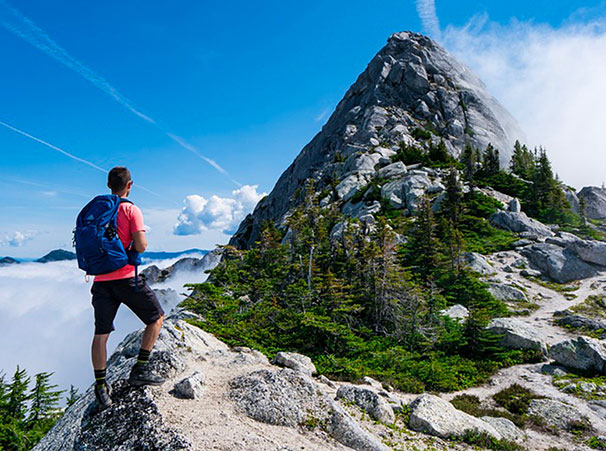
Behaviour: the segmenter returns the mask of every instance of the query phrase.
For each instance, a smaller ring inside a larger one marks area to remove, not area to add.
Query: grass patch
[[[606,319],[606,296],[602,295],[589,295],[585,301],[570,308],[572,312],[584,315],[595,318],[599,318]]]
[[[524,415],[528,413],[529,405],[533,399],[539,399],[543,397],[524,387],[515,383],[492,396],[494,401],[499,405],[515,415]]]
[[[466,431],[464,435],[452,438],[453,440],[463,442],[478,448],[483,449],[501,451],[512,451],[525,450],[522,446],[512,441],[503,439],[499,440],[485,433],[481,433],[473,431]]]

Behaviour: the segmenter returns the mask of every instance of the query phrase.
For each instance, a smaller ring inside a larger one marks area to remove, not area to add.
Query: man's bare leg
[[[92,362],[94,370],[102,370],[106,368],[107,360],[107,343],[110,333],[106,334],[95,334],[93,339],[91,351],[92,358]]]
[[[163,323],[164,315],[159,318],[153,323],[149,324],[144,331],[141,344],[141,348],[148,351],[151,351],[158,337]]]

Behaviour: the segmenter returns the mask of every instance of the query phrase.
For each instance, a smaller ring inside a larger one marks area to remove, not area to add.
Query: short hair
[[[108,185],[112,192],[117,192],[121,191],[125,189],[129,181],[131,181],[131,175],[129,170],[125,167],[121,166],[118,166],[111,169],[108,174]]]

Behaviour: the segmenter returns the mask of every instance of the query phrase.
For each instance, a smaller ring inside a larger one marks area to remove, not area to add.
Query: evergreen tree
[[[440,243],[436,236],[436,223],[431,204],[427,196],[424,196],[419,204],[415,223],[411,231],[409,240],[405,246],[405,264],[410,265],[412,271],[424,281],[429,283],[433,273],[439,265],[439,253]]]
[[[463,197],[463,190],[458,176],[458,172],[456,168],[452,167],[449,172],[446,178],[446,187],[444,200],[441,204],[441,209],[446,218],[451,221],[454,227],[458,227],[461,213]]]
[[[583,225],[587,226],[587,207],[586,200],[584,196],[580,196],[579,199],[579,215],[581,216],[583,223]]]
[[[71,406],[80,399],[81,396],[77,388],[72,385],[70,385],[69,393],[66,402],[67,407]]]
[[[525,145],[521,145],[519,141],[516,140],[513,153],[510,164],[510,169],[512,173],[526,180],[531,180],[534,171],[535,159],[533,154]]]
[[[482,175],[486,177],[490,177],[499,173],[500,169],[499,151],[496,149],[489,143],[484,151],[482,167]]]
[[[470,184],[473,190],[474,185],[475,177],[477,171],[478,159],[478,155],[476,150],[468,143],[467,143],[462,153],[461,157],[461,161],[464,166],[464,174],[465,178]]]
[[[60,398],[64,391],[56,390],[57,385],[50,385],[50,379],[53,373],[43,372],[35,375],[35,384],[29,395],[29,399],[31,400],[30,413],[28,420],[31,423],[36,423],[56,416],[58,411]]]
[[[30,380],[25,369],[21,370],[18,365],[17,368],[8,387],[8,397],[7,412],[13,419],[19,423],[23,422],[25,420],[27,413],[27,403],[30,398],[27,393],[28,387]]]

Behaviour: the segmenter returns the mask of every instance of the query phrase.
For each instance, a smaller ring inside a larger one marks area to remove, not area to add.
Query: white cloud
[[[34,233],[30,232],[26,232],[24,233],[19,231],[15,231],[14,233],[6,235],[0,244],[5,246],[16,247],[22,247],[26,242],[34,238]]]
[[[67,389],[71,383],[82,390],[87,388],[93,380],[90,358],[90,345],[93,335],[94,321],[90,290],[92,282],[86,282],[82,271],[78,269],[76,261],[62,261],[47,263],[22,263],[0,267],[0,328],[2,338],[0,342],[0,371],[11,375],[18,364],[31,375],[42,371],[55,372],[51,382],[58,384],[61,389]],[[144,326],[140,321],[126,306],[120,306],[114,325],[116,329],[110,336],[108,350],[110,355],[119,342],[129,333]],[[188,292],[183,287],[184,283],[201,282],[206,278],[206,274],[185,272],[157,287],[171,288],[181,292]],[[162,268],[174,263],[174,259],[154,263]],[[165,310],[174,307],[165,305]]]
[[[226,198],[213,195],[208,199],[202,196],[194,194],[186,197],[184,201],[185,205],[180,214],[177,223],[174,227],[174,234],[179,235],[187,235],[198,234],[210,230],[219,230],[225,233],[232,233],[246,214],[250,213],[258,202],[267,193],[257,193],[257,185],[245,185],[240,188],[232,191],[232,197]]]
[[[437,40],[441,40],[441,32],[439,19],[436,10],[435,0],[417,0],[416,3],[417,11],[421,20],[425,33]]]
[[[529,145],[545,145],[556,170],[564,181],[578,188],[589,184],[600,185],[606,178],[604,167],[606,163],[606,137],[604,132],[606,120],[606,86],[603,81],[606,70],[606,20],[599,20],[579,22],[580,14],[575,14],[574,19],[557,28],[548,25],[516,21],[503,25],[491,22],[486,15],[476,16],[463,28],[448,26],[443,34],[443,45],[477,72],[490,90],[518,120],[528,137]]]

